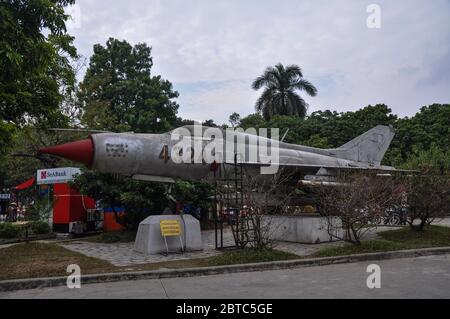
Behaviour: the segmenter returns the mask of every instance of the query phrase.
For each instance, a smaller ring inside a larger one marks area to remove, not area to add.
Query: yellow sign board
[[[168,237],[181,236],[182,232],[181,227],[179,220],[162,220],[161,219],[160,224],[161,233],[163,237]]]

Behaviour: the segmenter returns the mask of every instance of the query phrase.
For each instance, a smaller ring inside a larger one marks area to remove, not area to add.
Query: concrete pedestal
[[[160,220],[179,220],[182,228],[182,242],[184,242],[184,238],[186,238],[186,251],[197,251],[203,249],[200,225],[199,221],[190,215],[184,215],[186,230],[184,227],[183,221],[179,215],[156,215],[154,216],[150,216],[140,223],[134,245],[134,250],[146,254],[151,254],[166,253],[166,247],[161,233],[160,226]],[[177,252],[181,251],[181,245],[179,237],[167,237],[167,241],[169,252]]]
[[[275,215],[271,216],[268,215],[263,217],[263,222],[270,224],[270,238],[281,241],[302,243],[309,244],[316,244],[336,240],[328,233],[327,224],[327,219],[317,214],[303,214],[305,215],[293,216],[279,216]],[[339,229],[339,235],[342,235]]]

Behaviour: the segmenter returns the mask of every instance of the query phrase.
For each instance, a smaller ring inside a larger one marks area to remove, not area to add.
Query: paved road
[[[345,264],[260,272],[252,272],[188,278],[174,278],[158,280],[147,280],[85,285],[80,289],[73,290],[63,287],[0,293],[0,298],[189,298],[301,298],[450,298],[450,255],[379,261],[382,273],[381,289],[368,289],[366,285],[368,262],[362,263]]]

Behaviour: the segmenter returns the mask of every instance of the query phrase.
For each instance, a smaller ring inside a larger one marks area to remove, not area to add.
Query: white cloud
[[[450,79],[446,72],[450,65],[450,30],[448,26],[450,3],[445,0],[424,1],[416,0],[381,1],[348,0],[323,1],[271,0],[263,1],[217,0],[213,2],[205,0],[178,1],[170,0],[160,1],[136,0],[131,2],[111,1],[78,0],[82,15],[81,27],[73,30],[80,53],[89,56],[95,43],[104,43],[110,36],[125,39],[132,43],[146,42],[153,47],[154,71],[173,82],[180,92],[180,115],[190,118],[207,119],[212,118],[219,122],[226,122],[230,113],[237,111],[244,115],[252,112],[257,93],[250,89],[251,79],[259,75],[268,66],[278,62],[299,64],[304,70],[305,76],[316,84],[320,93],[315,99],[307,98],[312,111],[326,107],[341,111],[357,109],[368,104],[388,103],[397,115],[412,115],[424,104],[450,102]],[[366,28],[367,6],[375,1],[382,9],[382,29],[370,29]],[[214,86],[204,86],[205,82],[222,84]]]
[[[186,93],[180,97],[180,103],[183,107],[180,110],[180,116],[200,121],[211,119],[218,121],[218,124],[227,123],[230,115],[234,112],[238,112],[243,116],[253,113],[253,106],[259,93],[250,90],[248,83],[250,79],[247,81],[232,81],[210,85],[206,85],[201,83],[193,85],[198,88],[192,91],[190,90],[180,90],[176,84],[175,87],[176,89]],[[244,108],[239,106],[247,106]]]

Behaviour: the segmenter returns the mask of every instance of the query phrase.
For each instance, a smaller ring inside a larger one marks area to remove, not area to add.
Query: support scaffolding
[[[223,164],[219,166],[217,171],[214,172],[214,184],[215,188],[214,203],[215,231],[215,247],[220,250],[238,248],[243,248],[253,241],[254,237],[255,228],[250,216],[246,216],[246,210],[244,206],[244,198],[243,179],[245,178],[242,164],[238,160],[238,154],[235,154],[233,164]],[[229,225],[233,234],[234,244],[230,245],[224,244],[224,231],[225,223]]]

